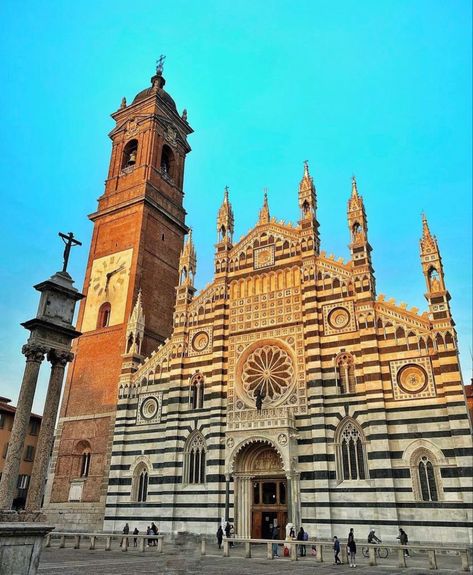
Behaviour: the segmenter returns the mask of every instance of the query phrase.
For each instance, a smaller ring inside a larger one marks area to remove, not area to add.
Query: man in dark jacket
[[[342,563],[339,557],[340,549],[340,543],[336,535],[333,539],[334,543],[333,545],[334,555],[334,564],[340,564]]]
[[[400,544],[403,545],[407,545],[408,541],[408,537],[406,532],[401,528],[399,528],[399,536],[396,538],[400,540]],[[405,549],[404,554],[407,558],[409,556],[409,552],[408,549]]]
[[[272,537],[270,537],[274,540],[278,540],[279,538],[279,527],[275,524],[272,529]],[[278,544],[273,542],[272,547],[272,552],[273,558],[277,558],[279,557],[278,550]]]
[[[222,548],[223,534],[223,530],[221,524],[220,524],[217,531],[216,535],[218,544],[218,548],[220,549]]]

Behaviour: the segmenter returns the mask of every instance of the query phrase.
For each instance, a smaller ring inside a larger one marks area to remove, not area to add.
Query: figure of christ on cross
[[[258,389],[256,393],[255,394],[255,400],[256,408],[258,413],[261,413],[262,409],[263,401],[265,397],[265,393],[262,389]]]
[[[58,234],[61,238],[65,245],[63,256],[63,267],[62,271],[65,272],[67,271],[67,267],[70,255],[70,251],[72,246],[78,245],[82,245],[82,243],[74,238],[73,232],[69,232],[69,234],[65,234],[60,232]]]

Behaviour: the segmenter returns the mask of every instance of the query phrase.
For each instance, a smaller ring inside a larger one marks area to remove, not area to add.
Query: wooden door
[[[252,514],[252,519],[251,538],[256,539],[260,539],[261,537],[261,530],[262,532],[261,525],[262,513],[259,511],[253,511]]]

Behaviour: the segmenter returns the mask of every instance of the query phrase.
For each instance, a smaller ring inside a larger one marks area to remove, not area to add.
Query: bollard
[[[468,572],[469,570],[468,550],[466,549],[464,549],[460,551],[461,562],[462,566],[462,570]]]
[[[247,558],[251,558],[251,542],[247,541],[249,542],[245,542],[245,557]]]
[[[341,542],[341,550],[342,562],[346,564],[350,563],[349,562],[348,549],[346,544],[342,544]]]
[[[121,543],[121,549],[123,552],[127,552],[128,550],[128,537],[123,537]]]
[[[90,538],[90,542],[89,549],[91,550],[95,550],[96,536],[92,535]]]
[[[60,543],[59,547],[62,548],[66,547],[65,546],[65,539],[66,541],[65,535],[62,535],[60,539]]]
[[[201,541],[201,554],[202,556],[206,555],[206,542],[205,538],[202,538]]]
[[[297,549],[296,544],[292,543],[291,543],[289,548],[290,552],[290,557],[291,561],[297,561]]]
[[[398,566],[402,568],[407,566],[406,563],[405,550],[402,548],[398,550]]]
[[[434,570],[438,570],[436,558],[436,554],[435,550],[428,550],[429,564],[429,569]]]
[[[229,543],[227,538],[225,538],[223,542],[223,556],[225,557],[229,557]]]
[[[158,538],[157,552],[160,553],[164,552],[163,551],[163,537],[159,537],[161,538]]]
[[[144,537],[141,537],[139,541],[140,541],[139,545],[141,546],[139,548],[141,552],[145,552],[146,540]]]
[[[107,536],[109,537],[106,537],[105,551],[110,551],[111,549],[111,536]]]
[[[80,549],[81,537],[80,535],[75,535],[74,538],[74,549]]]
[[[272,547],[272,543],[271,542],[267,542],[267,559],[273,559]]]
[[[323,562],[323,545],[319,543],[316,544],[317,561],[319,562]]]
[[[375,566],[377,565],[376,554],[376,548],[374,547],[370,547],[368,548],[369,554],[369,565],[371,566]]]
[[[51,536],[49,533],[47,536],[46,534],[45,543],[45,547],[50,547],[51,545]]]

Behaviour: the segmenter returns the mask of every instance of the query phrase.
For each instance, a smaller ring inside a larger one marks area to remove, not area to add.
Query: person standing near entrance
[[[302,526],[301,526],[299,531],[297,535],[297,540],[300,541],[305,541],[305,532]],[[299,553],[300,557],[302,557],[306,555],[306,549],[305,545],[299,545]]]
[[[216,535],[218,544],[218,548],[220,549],[222,548],[223,534],[223,530],[221,524],[220,524],[217,531]]]
[[[275,524],[272,528],[272,537],[270,537],[274,540],[278,540],[279,538],[279,527]],[[272,554],[273,558],[279,558],[278,549],[278,544],[273,542],[272,547]]]
[[[350,565],[350,567],[356,567],[356,544],[354,536],[354,531],[351,527],[348,537],[347,545],[349,557]]]

